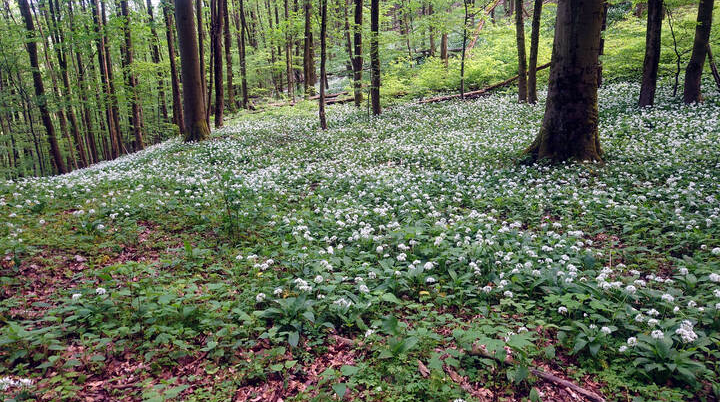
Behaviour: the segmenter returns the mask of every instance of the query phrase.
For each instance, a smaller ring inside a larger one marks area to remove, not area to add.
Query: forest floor
[[[299,108],[284,108],[234,119],[205,143],[186,145],[174,139],[141,152],[62,176],[0,183],[0,395],[7,399],[74,400],[221,400],[284,401],[345,399],[408,401],[581,400],[577,390],[538,378],[536,368],[611,400],[711,400],[720,394],[720,98],[711,92],[703,105],[684,107],[663,88],[656,108],[639,111],[635,105],[638,89],[635,84],[611,84],[601,90],[601,138],[607,163],[552,166],[523,164],[521,153],[538,129],[544,106],[519,105],[510,93],[470,101],[393,107],[374,119],[346,104],[328,109],[330,131],[319,131],[315,113]]]

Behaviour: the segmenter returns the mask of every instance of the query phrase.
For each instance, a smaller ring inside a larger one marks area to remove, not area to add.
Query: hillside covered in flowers
[[[518,104],[512,95],[495,95],[471,101],[397,106],[374,118],[346,104],[328,109],[328,131],[320,131],[314,112],[298,109],[252,115],[213,132],[212,140],[190,145],[172,139],[137,153],[54,177],[0,182],[0,393],[4,398],[77,399],[294,401],[344,399],[396,401],[586,400],[711,400],[720,396],[720,98],[711,91],[701,105],[684,106],[661,87],[656,108],[637,109],[638,85],[615,83],[600,89],[600,133],[605,163],[549,165],[527,163],[521,153],[537,133],[544,106]],[[546,379],[544,373],[575,384],[579,390]]]

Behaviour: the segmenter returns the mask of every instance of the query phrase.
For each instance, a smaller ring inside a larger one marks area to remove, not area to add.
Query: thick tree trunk
[[[711,29],[714,0],[700,0],[697,18],[697,23],[691,58],[686,69],[683,99],[686,104],[698,102],[702,102],[701,83],[701,79],[707,51]]]
[[[531,38],[528,72],[528,90],[527,99],[529,103],[533,104],[537,103],[537,66],[539,47],[539,34],[541,19],[543,0],[534,0],[534,6],[532,23]]]
[[[328,130],[325,112],[325,86],[323,82],[326,76],[326,45],[327,23],[327,0],[321,0],[321,27],[320,38],[321,44],[320,67],[320,75],[321,83],[320,88],[319,111],[319,117],[321,128],[324,130]]]
[[[603,56],[605,53],[604,49],[605,45],[604,33],[607,27],[607,16],[609,5],[607,0],[602,0],[603,5],[602,14],[601,32],[600,43],[598,52],[599,56]],[[603,71],[602,58],[599,57],[598,62],[597,73],[598,87],[601,87],[603,83]]]
[[[370,91],[372,108],[372,112],[375,116],[381,114],[380,95],[381,78],[380,75],[379,41],[379,0],[371,0],[371,68],[371,87]]]
[[[195,15],[197,23],[197,40],[200,65],[200,71],[202,79],[203,101],[206,115],[205,119],[209,128],[210,122],[210,111],[211,107],[210,102],[210,94],[208,90],[208,84],[206,80],[205,51],[204,41],[205,35],[205,26],[203,20],[203,4],[204,0],[195,0]]]
[[[171,80],[173,99],[173,123],[178,126],[180,134],[184,134],[185,130],[185,125],[183,113],[183,107],[181,99],[180,86],[176,62],[175,38],[174,23],[172,13],[170,0],[162,0],[163,15],[165,20],[166,34],[166,38],[168,46],[168,57],[170,62]]]
[[[135,151],[144,149],[144,143],[142,129],[142,114],[140,104],[140,100],[137,93],[137,81],[135,75],[132,71],[133,57],[133,51],[130,27],[128,0],[121,0],[120,3],[123,20],[123,31],[125,41],[123,51],[123,66],[126,76],[126,83],[130,90],[131,106],[132,112],[131,121],[135,140],[134,147]]]
[[[193,7],[192,0],[175,0],[175,13],[180,52],[183,89],[185,128],[185,142],[201,141],[210,137],[210,131],[206,120],[205,101],[204,103],[205,92],[202,85],[203,78],[201,74],[198,48],[197,35],[193,13]]]
[[[354,16],[353,39],[354,44],[353,61],[353,80],[354,100],[356,107],[360,107],[363,101],[362,84],[363,57],[362,48],[363,4],[363,0],[354,0],[355,4]]]
[[[214,79],[215,91],[214,122],[215,128],[223,127],[224,100],[223,79],[223,48],[222,44],[223,34],[223,21],[221,7],[220,3],[224,0],[211,0],[211,40],[213,48]]]
[[[639,102],[640,107],[652,106],[654,103],[656,90],[661,49],[661,34],[663,14],[663,0],[648,0],[648,10],[645,51],[642,80]]]
[[[601,161],[601,150],[598,136],[597,71],[604,2],[593,0],[560,0],[558,6],[547,102],[542,127],[535,140],[526,151],[536,160],[546,159],[556,162],[568,160],[589,161]]]
[[[519,102],[527,102],[527,66],[524,28],[523,9],[523,0],[516,0],[516,9],[517,9],[515,21],[516,29],[516,36],[518,59],[518,98]]]
[[[35,27],[29,7],[28,0],[18,0],[18,4],[26,27],[28,40],[27,46],[32,72],[37,104],[40,110],[42,120],[45,127],[51,152],[52,159],[58,173],[62,174],[67,172],[66,166],[63,160],[48,107],[38,61],[37,46],[34,36]],[[38,157],[40,156],[38,151]]]

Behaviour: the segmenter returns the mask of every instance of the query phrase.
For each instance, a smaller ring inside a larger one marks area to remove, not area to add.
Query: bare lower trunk
[[[363,8],[363,0],[355,0],[354,23],[354,43],[353,66],[353,83],[355,104],[358,108],[361,106],[363,98],[362,89],[362,72],[363,66],[362,43],[362,30]]]
[[[371,0],[371,74],[371,87],[370,91],[372,107],[372,111],[374,115],[379,115],[381,112],[380,97],[380,87],[381,83],[380,72],[379,43],[379,0]]]
[[[517,9],[515,22],[516,24],[516,36],[518,59],[518,98],[519,102],[527,102],[527,68],[524,26],[523,11],[522,13],[523,5],[523,0],[516,0],[516,9]]]
[[[714,0],[700,0],[700,4],[698,10],[697,23],[691,58],[686,69],[683,99],[685,103],[689,103],[702,102],[701,83],[701,78],[705,62],[711,29]]]
[[[325,87],[324,83],[326,76],[326,44],[327,22],[327,0],[321,0],[321,28],[320,37],[321,45],[320,68],[320,75],[321,83],[320,88],[319,111],[319,117],[321,128],[324,130],[328,130],[325,111]]]
[[[171,12],[169,2],[163,1],[162,3],[166,29],[166,38],[168,46],[168,54],[170,62],[172,91],[173,95],[173,123],[177,125],[181,134],[184,134],[185,130],[185,126],[178,74],[175,57],[176,58],[174,26]]]
[[[526,151],[535,160],[546,159],[556,162],[568,160],[591,161],[601,161],[601,150],[598,136],[597,71],[603,10],[603,3],[593,0],[560,1],[558,6],[547,102],[542,127],[535,140]]]
[[[543,1],[541,0],[534,0],[534,6],[532,23],[531,38],[528,72],[528,92],[527,97],[528,103],[534,104],[537,103],[537,66],[539,47],[539,34]]]
[[[648,11],[646,37],[645,52],[642,80],[639,102],[639,107],[651,106],[654,104],[658,75],[661,47],[661,35],[663,12],[663,0],[648,0]]]

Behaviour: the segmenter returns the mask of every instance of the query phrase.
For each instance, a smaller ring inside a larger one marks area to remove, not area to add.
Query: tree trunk
[[[159,37],[157,33],[154,17],[152,0],[147,0],[147,10],[149,18],[149,23],[151,31],[152,41],[152,45],[151,49],[152,53],[152,60],[156,65],[160,63],[161,59],[159,45]],[[160,114],[164,121],[168,121],[168,113],[165,95],[165,83],[162,72],[158,72],[158,97],[160,105]]]
[[[289,10],[289,0],[284,0],[284,15],[286,23],[285,44],[286,67],[287,83],[288,96],[291,98],[292,102],[295,102],[294,81],[292,63],[292,45],[291,24]],[[347,8],[346,10],[346,21],[347,19]]]
[[[314,94],[314,89],[315,81],[313,78],[314,73],[313,71],[312,38],[311,15],[311,5],[310,0],[304,0],[304,13],[305,19],[303,67],[304,67],[304,90],[306,99],[310,96]]]
[[[444,60],[446,66],[447,68],[449,60],[448,55],[448,35],[447,33],[443,33],[441,37],[441,43],[440,47],[441,55],[441,59]]]
[[[529,103],[533,104],[537,103],[537,63],[539,48],[539,34],[541,19],[543,0],[535,0],[533,13],[530,50],[529,58],[528,77],[528,91],[527,98]]]
[[[175,0],[175,10],[176,24],[179,42],[183,88],[185,127],[185,142],[201,141],[210,137],[210,131],[206,120],[205,101],[204,103],[205,92],[202,85],[203,78],[201,74],[197,37],[197,33],[193,16],[193,7],[192,0]]]
[[[716,84],[716,86],[720,91],[720,73],[714,60],[712,50],[710,44],[708,44],[707,52],[708,62],[708,63],[710,67],[713,78]]]
[[[593,0],[560,0],[558,6],[547,102],[542,126],[535,140],[526,151],[535,160],[547,159],[556,162],[572,159],[582,161],[601,161],[601,150],[598,135],[597,71],[604,2]]]
[[[235,101],[233,81],[232,52],[231,54],[231,36],[228,5],[228,0],[220,0],[222,4],[222,15],[224,30],[223,32],[224,36],[224,44],[226,68],[227,92],[228,103],[227,107],[230,112],[235,111]]]
[[[346,64],[346,73],[349,78],[353,77],[354,72],[353,67],[353,56],[352,41],[352,37],[349,20],[349,10],[350,4],[348,3],[352,0],[339,0],[339,7],[343,10],[344,24],[344,30],[345,48],[348,58]]]
[[[200,71],[202,79],[201,83],[203,92],[203,98],[204,108],[206,115],[205,119],[209,128],[210,122],[209,118],[210,116],[210,94],[208,90],[208,84],[206,80],[205,51],[204,41],[205,33],[205,27],[203,21],[203,4],[204,0],[195,0],[195,15],[197,22],[197,40],[200,65]],[[180,35],[178,33],[178,40]]]
[[[123,31],[125,41],[123,51],[123,66],[126,76],[126,83],[130,90],[131,105],[132,113],[131,120],[135,140],[134,147],[135,151],[144,149],[144,145],[142,129],[142,123],[140,103],[136,88],[137,82],[135,75],[132,71],[133,57],[132,39],[131,38],[128,2],[128,0],[120,0],[121,11],[123,18]]]
[[[605,44],[604,33],[607,27],[607,14],[609,5],[607,0],[602,0],[603,5],[602,14],[601,33],[599,49],[598,53],[600,57],[605,54],[604,50]],[[598,87],[601,87],[603,82],[603,69],[602,60],[599,56],[598,62],[597,73]]]
[[[52,159],[58,173],[63,174],[67,172],[66,166],[63,160],[48,107],[38,60],[37,47],[34,36],[35,29],[29,5],[27,0],[18,0],[18,4],[27,30],[26,34],[28,39],[27,46],[32,72],[37,104],[40,110],[42,120],[45,127],[51,151]]]
[[[247,83],[246,54],[246,46],[245,39],[247,28],[245,17],[244,4],[244,0],[239,0],[239,11],[235,15],[236,25],[239,25],[239,33],[237,38],[240,58],[241,78],[242,100],[242,108],[249,109],[249,99]]]
[[[705,62],[711,29],[714,0],[700,0],[697,18],[697,23],[691,58],[686,69],[683,99],[686,104],[698,102],[702,102],[701,85],[701,78]]]
[[[639,102],[640,107],[652,106],[654,103],[656,90],[661,49],[661,34],[663,14],[663,0],[648,0],[648,10],[645,51],[642,80]]]
[[[354,44],[353,61],[353,80],[354,100],[356,107],[360,107],[363,101],[362,84],[363,59],[362,46],[363,7],[363,0],[354,0],[355,4],[354,16],[353,39]]]
[[[213,48],[214,80],[215,89],[214,124],[217,129],[223,126],[224,99],[223,80],[223,48],[222,44],[223,34],[223,21],[221,7],[220,3],[224,0],[211,0],[211,40]]]
[[[76,115],[73,108],[72,95],[68,69],[65,40],[60,24],[60,20],[58,16],[60,12],[58,0],[54,2],[50,0],[49,3],[50,14],[54,31],[54,35],[50,35],[54,40],[54,45],[63,84],[64,93],[67,103],[66,109],[70,124],[71,131],[77,152],[80,159],[80,163],[79,167],[84,167],[88,165],[88,162]]]
[[[468,4],[469,0],[463,0],[464,6],[463,32],[462,41],[461,67],[460,70],[460,98],[464,100],[465,86],[465,76],[464,76],[466,52],[467,40],[467,28],[469,15]]]
[[[181,99],[180,86],[176,62],[175,38],[174,25],[172,14],[170,7],[172,7],[170,0],[162,0],[162,6],[166,30],[166,38],[168,46],[168,57],[170,61],[171,79],[173,98],[173,123],[177,125],[181,136],[185,131],[185,125],[183,113],[183,107]]]
[[[325,86],[323,83],[326,76],[326,45],[327,23],[327,0],[321,0],[321,27],[320,38],[321,44],[320,67],[320,75],[321,83],[320,88],[319,111],[319,118],[321,127],[323,130],[327,130],[327,125],[325,111]]]
[[[523,0],[516,0],[516,9],[517,9],[515,22],[516,28],[516,35],[518,59],[518,98],[519,102],[526,102],[528,97],[527,94],[527,66],[525,41],[523,11]]]
[[[371,0],[371,83],[371,87],[370,91],[372,108],[372,114],[377,115],[381,114],[380,95],[380,87],[381,83],[380,70],[379,45],[379,0]]]
[[[105,41],[105,32],[100,13],[101,12],[99,0],[93,0],[91,4],[93,11],[94,29],[95,29],[98,60],[100,70],[101,82],[104,90],[105,104],[105,115],[107,122],[107,128],[110,146],[111,147],[107,148],[110,152],[105,155],[105,159],[113,159],[119,156],[120,151],[119,144],[119,128],[115,123],[112,104],[113,93],[110,85],[109,68],[105,51],[106,46]]]

